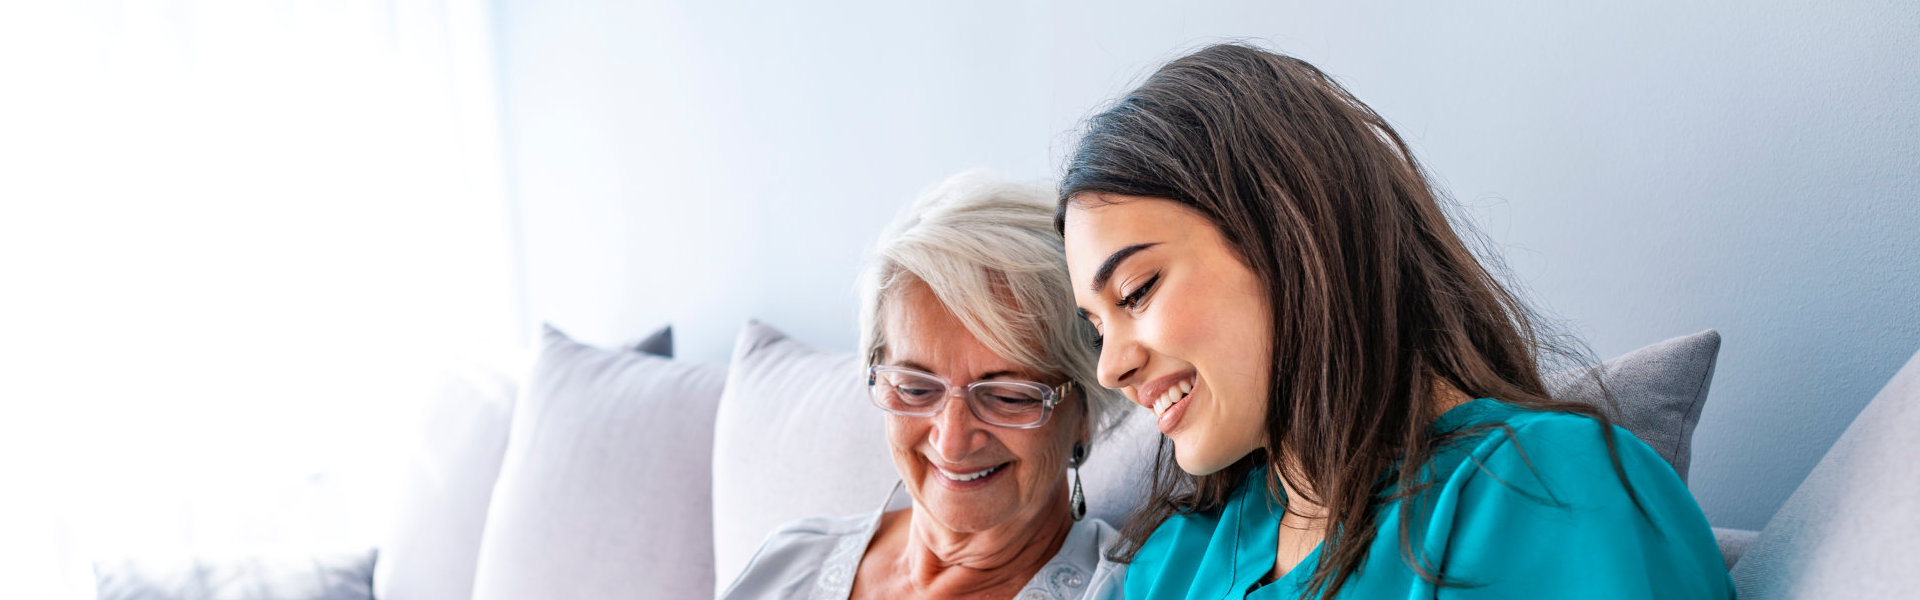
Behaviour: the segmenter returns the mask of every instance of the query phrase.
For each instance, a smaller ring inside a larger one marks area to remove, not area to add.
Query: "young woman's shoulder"
[[[1556,597],[1731,598],[1731,584],[1703,513],[1673,469],[1653,450],[1624,429],[1582,415],[1528,410],[1503,404],[1488,411],[1470,437],[1435,459],[1455,461],[1431,496],[1434,520],[1425,528],[1428,555],[1445,557],[1445,576],[1468,586],[1440,596],[1462,598],[1521,597]],[[1554,595],[1579,590],[1576,596]]]
[[[1670,465],[1651,448],[1623,427],[1605,425],[1590,416],[1564,412],[1531,410],[1489,399],[1482,399],[1462,408],[1476,411],[1452,425],[1471,432],[1436,457],[1436,463],[1445,463],[1450,471],[1443,479],[1475,486],[1495,485],[1523,495],[1536,495],[1552,504],[1575,500],[1612,502],[1629,500],[1619,474],[1624,472],[1628,483],[1664,487],[1681,483]]]
[[[1271,567],[1278,522],[1275,505],[1259,482],[1264,473],[1257,469],[1233,494],[1225,506],[1215,510],[1177,513],[1162,522],[1139,548],[1126,572],[1125,589],[1127,598],[1161,598],[1222,597],[1236,571],[1235,567],[1253,558]]]

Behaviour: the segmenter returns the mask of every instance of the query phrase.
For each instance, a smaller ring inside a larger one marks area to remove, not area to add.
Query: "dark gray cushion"
[[[1601,407],[1620,425],[1650,446],[1669,462],[1683,481],[1687,479],[1691,450],[1691,439],[1707,397],[1721,341],[1718,332],[1710,329],[1699,333],[1678,337],[1650,345],[1607,361],[1599,367],[1602,380],[1614,399],[1611,407],[1602,400],[1601,388],[1586,370],[1565,371],[1548,377],[1549,392],[1556,398],[1583,402]]]
[[[186,558],[174,560],[125,559],[99,562],[95,566],[98,600],[371,600],[375,554],[373,550],[294,557],[258,556],[239,558]]]
[[[661,357],[672,358],[674,353],[672,329],[671,325],[667,325],[636,342],[626,345],[630,350]]]
[[[1821,598],[1920,598],[1920,517],[1920,478],[1915,477],[1914,461],[1920,451],[1920,367],[1920,354],[1916,354],[1869,403],[1772,519],[1731,571],[1742,600]]]

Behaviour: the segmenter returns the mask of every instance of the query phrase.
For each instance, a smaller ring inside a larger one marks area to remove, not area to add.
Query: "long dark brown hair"
[[[1540,374],[1544,352],[1591,362],[1567,337],[1538,332],[1537,317],[1482,264],[1449,222],[1438,194],[1405,143],[1383,118],[1314,66],[1297,59],[1242,45],[1215,45],[1168,63],[1108,110],[1091,117],[1064,173],[1056,226],[1062,229],[1070,202],[1097,202],[1096,193],[1175,200],[1208,218],[1262,282],[1272,310],[1272,361],[1264,445],[1286,458],[1260,450],[1209,476],[1189,476],[1172,464],[1169,445],[1163,438],[1147,500],[1122,528],[1123,542],[1113,557],[1127,562],[1159,524],[1175,514],[1215,511],[1261,466],[1270,498],[1281,499],[1280,478],[1305,500],[1325,508],[1327,534],[1307,589],[1332,597],[1359,567],[1377,533],[1376,517],[1387,502],[1406,501],[1398,526],[1403,560],[1425,579],[1447,586],[1430,557],[1416,555],[1410,537],[1424,470],[1438,449],[1471,431],[1433,432],[1437,383],[1530,409],[1576,413],[1596,418],[1624,485],[1610,419],[1592,405],[1552,399]]]

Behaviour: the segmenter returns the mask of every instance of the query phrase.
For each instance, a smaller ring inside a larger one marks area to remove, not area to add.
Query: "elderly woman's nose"
[[[941,411],[928,418],[932,421],[931,435],[933,444],[941,454],[940,458],[951,461],[960,461],[983,445],[987,436],[982,423],[972,413],[968,398],[956,396],[948,399]]]

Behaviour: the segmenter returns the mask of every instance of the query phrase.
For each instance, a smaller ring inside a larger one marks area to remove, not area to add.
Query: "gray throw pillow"
[[[367,550],[299,556],[252,556],[241,558],[194,558],[174,560],[125,560],[103,561],[95,565],[98,600],[246,600],[269,599],[320,600],[371,600],[375,551]]]
[[[1752,543],[1731,572],[1742,600],[1857,598],[1920,598],[1920,569],[1913,568],[1920,554],[1920,478],[1915,478],[1913,461],[1920,453],[1920,390],[1920,354],[1915,354],[1862,411]]]
[[[1548,377],[1548,389],[1555,398],[1583,402],[1603,408],[1620,425],[1650,446],[1669,462],[1683,481],[1687,479],[1691,450],[1691,439],[1706,400],[1721,341],[1717,331],[1711,330],[1674,338],[1644,347],[1607,361],[1600,366],[1602,380],[1613,397],[1613,406],[1606,406],[1592,377],[1581,370],[1559,372]]]
[[[672,358],[674,354],[672,327],[667,325],[636,342],[630,343],[626,347],[634,351],[667,358]]]
[[[582,344],[549,327],[533,370],[521,387],[504,459],[487,514],[472,597],[477,600],[556,598],[579,600],[712,597],[713,574],[705,557],[712,553],[711,483],[714,413],[726,376],[720,367],[685,363],[625,350],[602,349]]]

